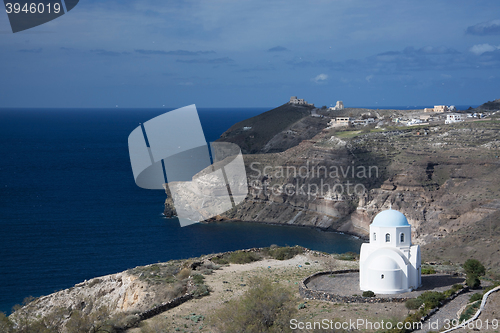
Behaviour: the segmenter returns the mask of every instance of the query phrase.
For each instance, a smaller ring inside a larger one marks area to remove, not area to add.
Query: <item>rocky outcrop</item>
[[[63,309],[66,313],[70,314],[74,311],[78,310],[88,314],[101,308],[105,307],[109,310],[111,315],[123,312],[131,313],[144,311],[150,306],[155,296],[154,291],[149,288],[147,284],[141,281],[137,276],[131,275],[126,272],[104,276],[85,281],[67,289],[56,292],[47,296],[43,296],[29,303],[23,310],[28,313],[31,317],[36,318],[46,317],[59,309]],[[14,313],[11,317],[15,321],[18,314]]]

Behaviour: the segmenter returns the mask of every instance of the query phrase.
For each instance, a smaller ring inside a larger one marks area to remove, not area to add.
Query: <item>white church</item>
[[[411,226],[402,212],[390,209],[383,211],[376,215],[370,227],[370,242],[362,244],[360,256],[360,289],[363,291],[372,291],[377,294],[394,294],[408,292],[421,286],[421,263],[420,246],[411,244]]]

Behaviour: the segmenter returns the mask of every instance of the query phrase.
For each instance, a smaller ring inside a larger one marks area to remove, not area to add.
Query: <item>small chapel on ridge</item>
[[[376,215],[370,227],[370,242],[362,244],[360,256],[360,289],[363,291],[372,291],[377,294],[394,294],[408,292],[421,286],[421,258],[419,245],[412,245],[411,240],[411,226],[408,222],[404,214],[396,210],[389,209],[383,211]]]

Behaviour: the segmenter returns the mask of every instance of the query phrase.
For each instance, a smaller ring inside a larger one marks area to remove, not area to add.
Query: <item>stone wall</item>
[[[373,297],[351,296],[342,296],[322,291],[310,290],[306,285],[311,279],[317,276],[329,274],[342,274],[359,272],[359,270],[353,269],[351,270],[325,271],[316,273],[304,279],[299,285],[299,292],[301,297],[308,299],[327,301],[337,303],[377,303],[396,302],[403,303],[412,297],[397,297],[385,298]],[[457,291],[439,303],[437,307],[432,309],[424,316],[419,320],[422,324],[434,315],[442,307],[460,295],[469,291],[469,287],[464,285],[464,288]],[[407,331],[411,332],[414,330],[409,330]]]
[[[308,277],[302,281],[299,285],[299,293],[301,297],[309,299],[319,300],[332,302],[337,303],[376,303],[399,302],[404,302],[411,298],[405,297],[392,297],[388,298],[374,297],[352,296],[343,296],[323,291],[318,291],[309,289],[306,285],[312,278],[318,276],[323,275],[353,273],[360,271],[356,269],[352,269],[350,270],[326,271],[318,272]]]
[[[138,315],[140,321],[148,319],[153,317],[161,313],[178,306],[187,301],[192,299],[193,295],[188,293],[173,299],[167,302],[157,306],[152,309],[146,311],[139,314]]]

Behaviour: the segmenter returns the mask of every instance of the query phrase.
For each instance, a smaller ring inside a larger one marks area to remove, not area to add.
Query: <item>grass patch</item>
[[[358,254],[354,252],[345,252],[347,253],[339,254],[335,255],[335,258],[339,260],[350,261],[354,261],[359,259],[359,254]]]
[[[346,131],[336,132],[335,135],[336,137],[341,138],[352,138],[356,136],[361,133],[361,130],[349,130],[351,131]]]

